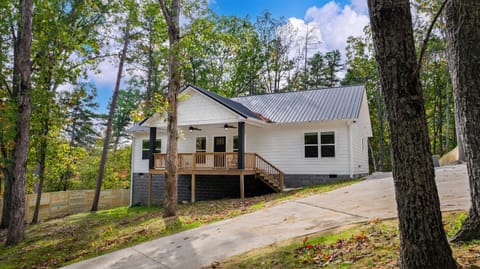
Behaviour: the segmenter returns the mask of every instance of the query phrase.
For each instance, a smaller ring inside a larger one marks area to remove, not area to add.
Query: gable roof
[[[295,123],[315,121],[322,121],[356,119],[359,117],[365,91],[364,86],[350,86],[331,88],[326,88],[303,91],[279,93],[239,97],[229,99],[212,92],[206,90],[192,85],[187,85],[180,91],[182,92],[190,88],[213,100],[246,119],[249,118],[266,122],[283,123]],[[145,122],[145,119],[139,127]]]
[[[258,113],[276,123],[293,123],[315,121],[322,121],[346,119],[355,119],[359,117],[362,102],[365,89],[364,86],[350,86],[346,87],[328,88],[295,92],[278,93],[261,95],[231,98],[231,100],[242,104],[250,110]]]
[[[259,120],[263,120],[261,116],[254,112],[249,109],[242,104],[231,99],[226,98],[217,94],[198,87],[196,86],[191,85],[187,85],[181,92],[182,92],[189,88],[190,87],[196,90],[202,94],[210,98],[229,109],[233,111],[241,116],[245,118],[253,118]]]

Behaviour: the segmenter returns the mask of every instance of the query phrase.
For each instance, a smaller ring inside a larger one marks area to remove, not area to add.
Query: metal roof
[[[294,92],[280,93],[240,97],[229,99],[241,104],[252,111],[258,113],[276,123],[290,123],[314,121],[323,121],[345,119],[358,119],[365,89],[364,86],[349,86],[345,87],[328,88]]]

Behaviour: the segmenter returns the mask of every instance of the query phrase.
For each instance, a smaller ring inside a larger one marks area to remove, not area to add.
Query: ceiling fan
[[[225,131],[226,131],[231,128],[232,129],[238,128],[232,125],[224,124],[224,127]]]
[[[191,126],[188,128],[190,133],[192,133],[194,131],[201,131],[202,129]]]

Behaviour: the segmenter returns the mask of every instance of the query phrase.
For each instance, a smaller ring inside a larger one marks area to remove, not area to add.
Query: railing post
[[[193,153],[192,158],[192,169],[195,169],[196,167],[197,160],[197,156],[196,153]],[[192,182],[194,182],[193,180]],[[193,200],[192,202],[194,202]]]

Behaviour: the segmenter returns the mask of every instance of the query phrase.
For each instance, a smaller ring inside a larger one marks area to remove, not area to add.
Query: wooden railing
[[[220,169],[238,169],[238,152],[211,152],[207,153],[203,152],[198,152],[194,153],[178,153],[178,170],[197,170]],[[245,160],[244,165],[244,170],[254,170],[263,176],[274,182],[274,184],[283,191],[284,183],[284,175],[282,171],[255,153],[244,153]],[[160,153],[154,153],[154,169],[162,170],[165,169],[166,161],[165,163],[166,154]]]
[[[200,169],[238,169],[238,153],[234,152],[211,152],[207,153],[201,152],[197,152],[195,153],[178,153],[178,169]],[[156,153],[154,155],[154,169],[165,169],[165,164],[166,154]],[[255,169],[255,153],[245,153],[245,164],[244,169]]]
[[[283,191],[284,187],[284,175],[282,171],[266,160],[257,154],[255,154],[256,158],[256,160],[255,169],[262,175],[269,178],[269,179],[273,181],[274,185],[280,189],[280,191]]]

